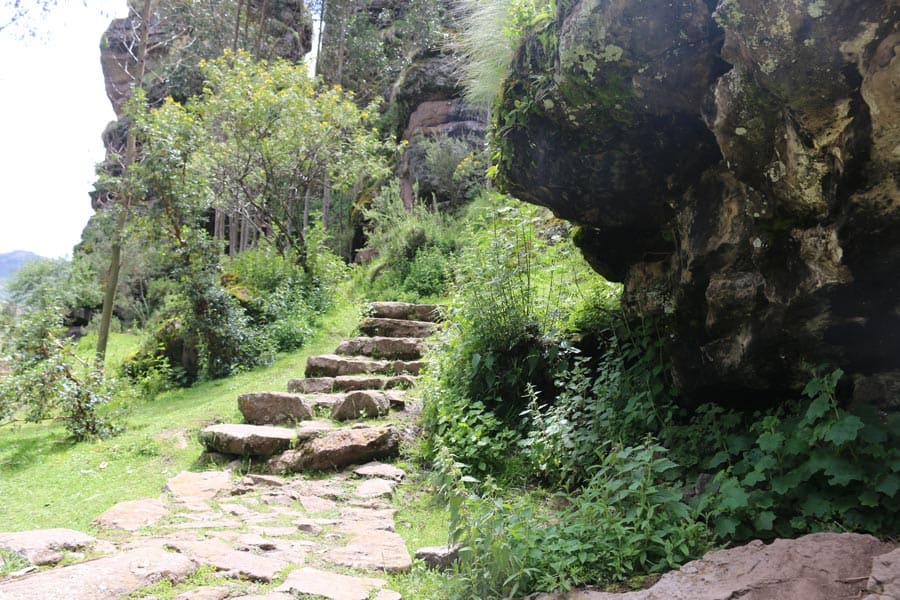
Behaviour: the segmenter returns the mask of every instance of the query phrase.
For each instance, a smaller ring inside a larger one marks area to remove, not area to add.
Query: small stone
[[[15,553],[23,557],[33,565],[42,566],[56,564],[64,558],[64,551],[77,551],[92,547],[99,542],[96,538],[75,530],[60,528],[52,528],[0,534],[0,549]]]

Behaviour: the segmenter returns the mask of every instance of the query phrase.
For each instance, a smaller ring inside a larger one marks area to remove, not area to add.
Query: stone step
[[[405,390],[391,389],[382,390],[374,389],[362,389],[343,392],[327,393],[299,394],[304,400],[318,410],[327,410],[332,412],[332,419],[343,420],[357,418],[357,416],[346,416],[338,419],[334,414],[348,414],[349,408],[336,408],[342,407],[348,403],[361,402],[365,404],[386,404],[387,408],[392,408],[398,410],[405,410],[407,399]],[[387,409],[377,414],[366,414],[370,417],[387,415]],[[384,402],[380,401],[383,397]]]
[[[231,455],[248,456],[271,456],[285,451],[292,447],[297,441],[298,437],[295,430],[282,427],[240,424],[219,424],[204,428],[200,433],[200,440],[209,450]]]
[[[313,394],[372,389],[409,389],[415,385],[416,377],[409,375],[388,376],[366,375],[348,375],[350,376],[327,377],[318,377],[289,380],[287,386],[289,392]]]
[[[425,350],[425,346],[422,338],[413,337],[405,338],[376,336],[372,337],[358,337],[349,339],[342,342],[334,352],[339,355],[358,355],[367,356],[378,359],[413,360],[421,358]]]
[[[270,470],[275,473],[326,470],[342,468],[351,465],[362,464],[375,460],[396,456],[399,451],[400,433],[393,424],[374,427],[358,426],[337,429],[304,443],[300,448],[286,451],[268,462]]]
[[[412,320],[436,322],[441,320],[443,307],[438,305],[426,304],[413,304],[401,302],[374,302],[367,305],[372,317],[403,320]]]
[[[362,417],[375,418],[387,415],[391,407],[399,403],[405,406],[405,401],[402,391],[361,390],[346,393],[342,399],[333,406],[331,418],[340,421],[357,419]]]
[[[247,423],[258,425],[271,425],[296,422],[308,420],[313,418],[314,406],[303,395],[281,392],[254,392],[240,395],[238,399],[239,409]]]
[[[376,374],[399,375],[405,373],[417,375],[422,365],[422,361],[398,361],[377,360],[366,357],[349,357],[330,354],[308,357],[305,373],[307,377],[334,377],[346,375]]]
[[[437,328],[436,323],[424,321],[369,317],[362,320],[357,328],[366,336],[377,336],[403,338],[413,337],[416,338],[424,338],[430,336]]]

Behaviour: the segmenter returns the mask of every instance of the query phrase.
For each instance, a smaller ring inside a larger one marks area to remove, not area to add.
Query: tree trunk
[[[232,46],[232,51],[236,53],[238,49],[239,45],[239,38],[240,26],[241,14],[244,3],[244,0],[238,0],[237,4],[235,22],[234,32]]]
[[[103,301],[95,362],[97,368],[101,370],[105,367],[105,358],[115,298],[121,266],[122,248],[122,238],[130,209],[132,192],[123,185],[121,189],[124,204],[118,217],[111,250],[110,261]],[[141,17],[136,75],[133,89],[140,89],[143,85],[146,62],[146,53],[148,44],[150,15],[152,7],[152,0],[144,0]],[[137,160],[136,133],[130,126],[127,138],[125,159],[123,167],[123,177],[125,177],[131,167]]]

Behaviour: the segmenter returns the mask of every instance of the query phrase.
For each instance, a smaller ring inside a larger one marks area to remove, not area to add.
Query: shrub
[[[514,492],[505,497],[492,492],[480,497],[469,496],[457,486],[456,517],[451,524],[453,538],[461,544],[460,558],[453,582],[452,597],[492,599],[520,596],[533,591],[555,591],[585,584],[620,582],[635,576],[661,572],[674,568],[709,549],[711,537],[700,513],[683,502],[678,466],[666,457],[666,450],[648,438],[635,446],[613,446],[606,444],[597,450],[602,459],[585,486],[578,494],[561,496],[557,502],[565,507],[555,511],[526,494]]]
[[[107,410],[118,389],[117,382],[108,378],[76,355],[73,341],[64,337],[61,312],[50,307],[30,311],[21,316],[7,335],[5,363],[9,366],[9,373],[0,379],[0,422],[20,420],[35,422],[51,419],[63,421],[67,430],[75,440],[110,437],[118,431],[114,415]]]
[[[741,540],[757,537],[790,536],[837,527],[881,535],[895,535],[900,529],[900,507],[896,500],[900,485],[900,415],[884,416],[869,408],[858,406],[851,411],[839,405],[834,391],[843,372],[837,370],[812,378],[803,391],[804,401],[765,413],[757,412],[749,421],[719,408],[702,412],[695,428],[713,423],[716,433],[708,436],[709,442],[718,442],[718,451],[700,465],[704,470],[719,470],[709,491],[715,511],[716,534],[727,539]]]

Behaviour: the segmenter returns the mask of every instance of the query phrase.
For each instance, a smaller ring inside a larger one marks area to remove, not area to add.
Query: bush
[[[399,193],[399,184],[395,182],[385,186],[364,214],[369,224],[368,247],[377,252],[377,257],[370,267],[367,294],[370,298],[401,300],[414,302],[444,295],[451,280],[452,266],[460,243],[450,216],[428,208],[423,204],[416,204],[410,211],[405,208]]]
[[[596,450],[602,459],[585,486],[577,495],[561,495],[556,503],[565,507],[556,511],[526,495],[514,492],[505,497],[492,492],[480,497],[471,497],[457,484],[452,536],[462,547],[452,586],[452,598],[496,599],[520,596],[533,591],[558,591],[585,584],[620,582],[635,576],[662,572],[679,566],[703,553],[710,545],[711,537],[699,511],[683,503],[678,466],[666,457],[666,450],[648,438],[637,445],[628,447],[604,445]]]
[[[47,307],[25,313],[5,336],[7,356],[2,357],[10,372],[0,379],[0,422],[21,420],[35,422],[51,419],[63,421],[67,430],[75,440],[110,437],[119,431],[114,416],[108,409],[119,388],[116,381],[109,379],[77,355],[72,341],[64,337],[61,311]]]

